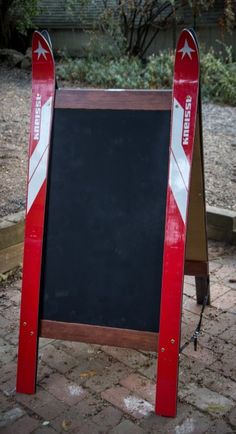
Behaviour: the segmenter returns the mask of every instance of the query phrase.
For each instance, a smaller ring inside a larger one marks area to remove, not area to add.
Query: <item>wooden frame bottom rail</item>
[[[46,320],[41,320],[39,326],[39,337],[63,340],[76,341],[102,345],[107,345],[119,347],[130,348],[141,350],[152,351],[157,352],[158,337],[158,333],[123,329],[84,324],[70,323]]]

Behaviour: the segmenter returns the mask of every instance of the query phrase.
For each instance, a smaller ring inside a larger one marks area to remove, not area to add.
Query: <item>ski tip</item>
[[[197,38],[195,31],[191,28],[186,28],[181,31],[177,44],[177,50],[182,46],[184,41],[185,46],[183,50],[181,48],[183,56],[183,57],[188,56],[186,57],[191,58],[193,52],[193,48],[198,54],[198,46],[199,46]]]
[[[181,31],[177,44],[177,49],[184,44],[181,44],[186,41],[186,46],[184,50],[182,52],[185,58],[185,53],[186,51],[186,55],[190,58],[190,54],[194,52],[190,50],[195,49],[198,53],[198,42],[197,37],[195,31],[191,28],[186,28]]]
[[[198,44],[197,39],[195,33],[192,29],[183,29],[179,37],[177,44],[176,51],[176,55],[175,59],[176,67],[181,66],[181,70],[189,70],[189,71],[194,69],[196,74],[198,74],[199,66],[199,55]]]
[[[189,29],[185,29],[191,33],[195,41],[198,48],[199,48],[199,44],[196,32],[195,31],[193,28],[187,28]]]
[[[42,33],[38,31],[34,31],[33,35],[32,44],[32,56],[33,62],[38,63],[44,63],[53,62],[54,64],[54,60],[52,51],[50,41],[48,41]]]
[[[45,38],[49,45],[52,51],[52,43],[51,38],[48,31],[45,29],[41,31],[41,35]]]

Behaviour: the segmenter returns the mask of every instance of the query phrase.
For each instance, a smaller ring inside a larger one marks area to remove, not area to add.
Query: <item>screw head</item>
[[[165,348],[163,346],[161,349],[161,352],[164,352],[165,350]]]
[[[27,322],[25,320],[23,323],[24,328],[27,324]]]
[[[32,331],[30,331],[30,335],[33,336],[34,334],[34,332]]]
[[[171,339],[171,344],[174,344],[175,343],[175,339]]]

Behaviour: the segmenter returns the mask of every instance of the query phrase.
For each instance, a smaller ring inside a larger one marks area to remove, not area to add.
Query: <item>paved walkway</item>
[[[199,343],[198,351],[194,352],[192,344],[188,346],[180,357],[180,374],[178,414],[176,419],[156,417],[153,412],[156,365],[156,355],[152,353],[52,340],[40,339],[37,395],[31,396],[15,394],[15,383],[20,294],[20,279],[0,288],[0,303],[1,307],[0,330],[0,433],[29,434],[75,433],[88,434],[133,434],[156,433],[197,434],[210,433],[219,434],[236,433],[236,350],[235,346],[236,340],[236,248],[216,243],[210,243],[211,293],[212,306],[206,308],[203,324],[204,332]],[[182,336],[184,342],[190,337],[197,324],[200,307],[195,304],[194,278],[186,277],[184,290]]]

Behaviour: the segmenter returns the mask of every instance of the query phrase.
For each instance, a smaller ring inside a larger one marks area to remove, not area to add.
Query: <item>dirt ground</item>
[[[1,179],[0,192],[0,217],[24,209],[25,203],[28,150],[28,137],[30,108],[31,80],[30,73],[14,68],[10,69],[0,64],[0,98],[1,102],[0,115],[0,175]],[[222,106],[214,104],[203,104],[203,124],[205,163],[206,195],[208,204],[224,208],[236,210],[236,126],[236,107]]]

